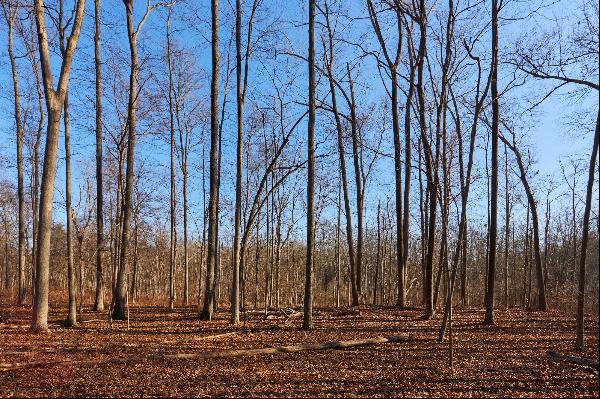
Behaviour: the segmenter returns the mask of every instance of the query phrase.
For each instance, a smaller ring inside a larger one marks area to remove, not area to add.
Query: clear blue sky
[[[579,99],[564,95],[564,91],[544,102],[530,117],[524,142],[530,144],[539,174],[533,185],[544,187],[546,176],[560,177],[559,160],[572,155],[587,157],[591,141],[590,135],[573,126],[572,119],[583,120],[588,127],[598,106],[598,97],[595,93]],[[93,84],[93,55],[92,26],[93,2],[88,0],[86,8],[89,15],[84,22],[83,33],[75,58],[74,69],[70,86],[72,95],[74,196],[77,196],[84,170],[89,171],[94,161],[93,116],[92,92]],[[281,48],[288,44],[295,52],[306,54],[305,2],[289,2],[284,9],[279,1],[266,1],[259,13],[261,19],[257,24],[255,33],[272,25],[276,31],[271,33]],[[16,177],[14,127],[12,112],[12,89],[6,46],[6,29],[2,20],[0,40],[0,155],[4,161],[1,169],[4,178],[14,181]],[[175,6],[175,38],[182,45],[197,54],[197,64],[206,71],[205,78],[209,78],[210,64],[210,49],[207,41],[209,30],[209,2],[202,2],[194,14],[186,3]],[[168,196],[167,168],[168,164],[168,144],[156,139],[142,139],[137,150],[138,162],[143,158],[150,169],[156,172],[151,183],[162,196]],[[104,2],[103,46],[120,48],[124,57],[121,72],[127,77],[127,43],[125,33],[123,2],[111,0]],[[147,63],[160,66],[160,58],[163,53],[165,11],[157,10],[150,17],[140,37],[141,53],[150,57]],[[357,81],[360,105],[366,107],[371,102],[383,98],[384,92],[372,59],[367,57],[362,64]],[[371,194],[367,200],[367,216],[375,211],[377,201],[392,193],[393,185],[392,162],[384,159],[379,164],[370,183]],[[234,125],[228,121],[225,126],[223,164],[224,175],[222,193],[224,197],[231,197],[234,154]],[[273,70],[272,60],[264,64],[252,63],[248,99],[260,98],[263,93],[274,94],[265,70]],[[378,49],[368,20],[354,20],[341,28],[345,39],[365,43],[371,48]],[[201,193],[199,183],[199,155],[197,151],[191,158],[197,169],[192,171],[191,192],[192,217],[197,218],[200,214]],[[61,139],[55,199],[55,221],[65,220],[61,194],[64,183],[63,143]],[[221,56],[223,61],[233,21],[229,3],[221,0]],[[544,30],[544,20],[551,27],[550,16],[559,12],[574,13],[573,2],[564,1],[535,17],[536,29]],[[297,62],[290,67],[301,68],[288,100],[305,101],[303,95],[306,85],[304,64]],[[500,45],[508,51],[514,37],[532,27],[521,21],[502,26],[507,38]],[[534,100],[543,94],[543,89],[532,91],[533,81],[512,94]],[[363,2],[352,3],[349,13],[353,16],[365,15]],[[352,50],[350,46],[340,44],[339,60],[349,59]],[[29,72],[22,58],[19,62],[23,90]],[[391,121],[387,121],[390,140],[384,140],[384,151],[391,152]],[[317,113],[318,126],[329,119],[325,114]],[[106,114],[114,113],[114,108],[105,100],[104,109]],[[232,119],[236,113],[233,104],[229,104],[227,112]],[[135,1],[135,10],[142,10],[145,2]],[[299,127],[299,137],[304,137],[305,124]],[[260,50],[266,55],[272,49],[268,47]],[[102,55],[106,62],[109,52],[105,50]],[[521,103],[518,109],[509,109],[522,115],[518,110],[523,108]],[[588,122],[582,111],[590,113]],[[324,150],[335,148],[331,142]],[[285,57],[280,55],[279,62],[286,62]],[[508,80],[510,70],[502,78]],[[233,99],[234,91],[230,91],[229,98]],[[231,81],[231,88],[235,88],[235,81]],[[105,94],[111,89],[105,86]],[[208,91],[208,80],[204,86]],[[316,50],[321,50],[319,42]],[[105,69],[104,75],[111,73]]]

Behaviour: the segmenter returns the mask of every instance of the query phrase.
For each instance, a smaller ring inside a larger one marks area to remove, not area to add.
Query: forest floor
[[[50,334],[32,334],[27,330],[32,312],[29,308],[6,304],[7,297],[0,299],[0,396],[234,396],[257,397],[422,396],[529,397],[597,397],[599,393],[598,372],[588,367],[554,360],[547,354],[551,350],[598,360],[598,315],[586,315],[586,352],[573,352],[575,317],[555,311],[537,312],[514,309],[496,311],[496,326],[483,326],[483,309],[455,310],[453,371],[448,366],[448,341],[437,343],[440,319],[423,320],[419,309],[407,310],[379,307],[360,307],[358,312],[345,309],[317,309],[314,314],[315,330],[310,332],[301,331],[302,316],[298,314],[287,316],[277,310],[267,319],[261,313],[249,313],[239,328],[231,327],[227,310],[219,311],[212,322],[200,321],[192,307],[170,310],[163,307],[132,305],[128,330],[126,322],[115,322],[109,327],[106,314],[84,313],[84,322],[69,330],[60,325],[65,316],[65,308],[52,308],[49,316]],[[203,359],[164,359],[160,354],[197,353],[220,350],[250,349],[396,335],[410,334],[408,341],[342,349]]]

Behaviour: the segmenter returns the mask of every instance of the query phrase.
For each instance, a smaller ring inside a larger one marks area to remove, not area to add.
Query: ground
[[[131,307],[129,330],[126,322],[116,322],[109,327],[106,313],[84,313],[85,322],[72,329],[63,328],[60,323],[65,316],[65,308],[51,308],[49,334],[33,334],[28,331],[31,309],[10,304],[4,296],[0,304],[0,396],[246,396],[250,397],[427,396],[514,396],[597,397],[599,393],[598,374],[592,369],[551,359],[547,352],[553,349],[562,353],[596,359],[598,355],[598,315],[586,315],[586,352],[573,352],[575,317],[556,311],[536,312],[514,309],[496,311],[496,326],[483,326],[483,309],[455,310],[453,371],[449,367],[448,341],[441,343],[437,341],[440,319],[422,320],[420,309],[402,310],[378,307],[360,307],[357,312],[346,309],[317,309],[315,313],[315,330],[310,332],[300,331],[301,316],[275,311],[266,319],[262,313],[249,313],[239,328],[231,327],[226,309],[219,311],[212,322],[200,321],[192,307],[169,310],[164,307],[135,305]],[[151,354],[197,353],[218,350],[249,349],[395,335],[410,334],[408,341],[344,349],[192,360],[178,359],[139,359]],[[87,363],[34,364],[58,360],[83,360]],[[109,359],[126,359],[126,362],[103,362]],[[29,365],[23,368],[10,368],[18,363]]]

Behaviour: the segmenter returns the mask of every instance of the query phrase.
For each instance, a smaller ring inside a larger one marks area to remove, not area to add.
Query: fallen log
[[[562,354],[553,350],[548,352],[550,357],[556,360],[586,366],[594,369],[599,371],[599,363],[597,360],[586,358],[567,355]]]
[[[315,344],[306,344],[285,346],[269,348],[229,350],[220,350],[192,353],[186,353],[164,354],[160,353],[141,356],[87,360],[68,360],[45,361],[22,363],[0,363],[0,372],[4,372],[19,369],[54,366],[55,365],[72,365],[76,366],[91,365],[98,365],[112,363],[126,363],[145,362],[150,360],[177,359],[205,359],[238,357],[243,356],[272,355],[282,353],[293,353],[305,351],[330,350],[334,350],[378,344],[400,342],[407,341],[412,336],[408,335],[397,335],[393,336],[343,341],[332,341]]]

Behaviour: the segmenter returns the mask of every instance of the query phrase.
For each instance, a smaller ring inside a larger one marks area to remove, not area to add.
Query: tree
[[[347,98],[348,96],[335,79],[333,75],[334,55],[334,40],[331,25],[329,18],[329,11],[327,2],[325,2],[323,13],[325,17],[328,35],[328,47],[323,40],[325,61],[331,96],[331,108],[334,115],[336,127],[340,174],[341,179],[340,183],[343,190],[344,206],[346,221],[346,233],[348,249],[348,255],[350,267],[350,278],[352,301],[352,306],[359,306],[360,296],[357,259],[358,253],[355,254],[352,223],[352,216],[350,208],[350,203],[346,165],[346,159],[343,138],[343,128],[340,114],[337,103],[336,86],[340,88],[341,93]],[[360,180],[358,180],[357,192],[360,196]]]
[[[219,155],[218,97],[219,62],[218,41],[218,32],[219,28],[218,11],[218,0],[211,0],[211,37],[212,67],[210,103],[211,125],[210,166],[210,174],[209,178],[210,184],[209,194],[208,219],[209,224],[208,229],[207,262],[207,272],[204,305],[200,317],[204,320],[212,320],[215,304],[215,273],[217,265],[218,240],[217,238],[218,212],[218,186],[219,178],[218,167]]]
[[[577,27],[566,35],[558,34],[554,32],[543,37],[541,51],[537,51],[537,44],[531,48],[524,48],[519,45],[515,52],[515,56],[509,61],[516,69],[537,80],[551,82],[554,86],[534,107],[540,104],[563,86],[568,86],[581,91],[590,91],[597,96],[600,86],[597,81],[598,49],[600,38],[598,34],[598,5],[591,1],[584,1],[577,20]],[[595,165],[598,148],[598,141],[599,119],[597,115],[596,122],[594,144],[591,152],[583,224],[583,230],[579,263],[579,279],[577,297],[576,349],[583,350],[584,345],[584,315],[586,252],[589,236],[589,220],[591,207]],[[573,200],[573,218],[575,218],[574,202]],[[548,51],[557,48],[561,51]],[[577,240],[574,238],[574,248]],[[592,13],[588,9],[591,5]]]
[[[251,41],[253,22],[254,17],[259,4],[258,0],[253,0],[252,10],[248,22],[246,46],[245,51],[243,77],[242,79],[242,45],[241,41],[242,29],[241,25],[242,15],[242,8],[240,0],[236,0],[236,77],[237,119],[236,171],[235,196],[234,237],[233,251],[232,296],[231,302],[232,322],[235,325],[239,323],[240,303],[240,260],[241,238],[242,178],[243,142],[243,110],[247,89],[249,62],[251,51]]]
[[[170,152],[170,245],[169,276],[169,308],[173,310],[175,299],[175,268],[177,252],[176,208],[175,166],[175,112],[173,94],[174,96],[173,68],[171,42],[171,15],[172,11],[169,7],[168,13],[166,30],[167,48],[167,57],[169,81],[168,101],[169,107]]]
[[[56,169],[60,118],[67,91],[70,72],[73,58],[81,30],[84,12],[85,0],[77,0],[75,5],[73,25],[67,41],[59,75],[58,86],[54,88],[49,50],[48,35],[45,24],[44,5],[43,0],[34,0],[34,12],[38,35],[40,58],[41,62],[48,120],[43,172],[42,177],[39,210],[38,241],[37,245],[36,264],[35,293],[33,306],[32,331],[44,332],[48,330],[47,323],[48,309],[50,246],[52,223],[52,207]]]
[[[138,78],[139,70],[137,40],[139,34],[150,13],[164,3],[158,3],[151,6],[150,1],[148,1],[144,15],[138,24],[134,27],[133,14],[133,0],[124,0],[131,62],[130,68],[127,116],[127,164],[122,215],[120,252],[116,283],[114,288],[112,304],[112,318],[116,320],[126,320],[127,270],[127,254],[129,242],[133,196],[136,129],[137,122],[136,115],[138,103]]]
[[[395,0],[393,8],[395,12],[398,34],[398,38],[395,53],[394,55],[390,54],[385,43],[377,15],[377,11],[373,5],[372,0],[367,1],[370,20],[385,58],[386,65],[389,71],[391,78],[391,102],[394,151],[395,179],[396,221],[397,230],[396,239],[396,251],[398,275],[398,293],[397,306],[401,308],[405,308],[406,296],[406,290],[405,286],[407,265],[405,257],[406,253],[404,246],[409,244],[405,240],[403,221],[408,220],[408,216],[403,220],[402,212],[403,210],[402,203],[403,199],[402,184],[402,164],[401,155],[400,130],[398,96],[398,67],[401,57],[402,51],[403,33],[401,7],[399,0]],[[410,140],[405,142],[405,146],[410,147]],[[412,96],[408,96],[406,101],[409,103]]]
[[[452,313],[452,301],[455,281],[459,268],[459,263],[463,263],[461,268],[463,274],[461,280],[462,289],[461,296],[463,306],[465,305],[466,299],[466,274],[467,230],[467,209],[468,201],[472,179],[471,178],[474,161],[474,153],[477,134],[477,129],[481,113],[490,88],[492,75],[491,70],[482,92],[481,86],[482,72],[481,59],[472,53],[474,42],[470,47],[465,40],[464,44],[468,57],[477,64],[477,78],[475,90],[473,118],[470,131],[468,157],[466,169],[466,174],[464,169],[463,151],[464,145],[457,98],[451,88],[450,93],[454,110],[453,116],[455,120],[456,132],[458,137],[459,175],[461,198],[461,203],[460,220],[458,228],[458,237],[452,264],[452,269],[449,286],[445,303],[444,317],[440,329],[438,339],[442,341],[446,332],[446,328]]]
[[[305,270],[304,308],[303,325],[303,330],[311,330],[313,327],[313,317],[312,313],[313,301],[313,280],[314,258],[315,232],[314,207],[315,165],[314,129],[315,121],[315,96],[314,53],[314,35],[315,13],[315,0],[309,0],[308,35],[309,44],[308,51],[308,93],[309,101],[308,108],[309,112],[308,125],[308,140],[307,144],[308,160],[307,195],[306,261]]]
[[[100,48],[100,0],[94,0],[94,15],[95,27],[94,40],[95,62],[95,116],[96,160],[96,282],[95,299],[93,309],[99,312],[104,310],[104,278],[103,265],[104,239],[104,215],[103,186],[103,170],[102,166],[103,158],[102,152],[103,148],[102,137],[102,79],[101,70],[102,66]]]
[[[18,301],[20,305],[24,305],[26,293],[25,286],[25,257],[26,253],[25,230],[25,210],[24,187],[23,160],[23,142],[24,134],[21,113],[20,97],[16,61],[13,49],[13,29],[19,6],[17,2],[14,3],[10,0],[3,0],[1,3],[5,20],[8,27],[8,52],[11,65],[11,69],[13,85],[14,103],[14,114],[16,129],[17,167],[18,197]]]
[[[527,178],[527,172],[524,165],[521,154],[516,144],[514,132],[505,124],[503,125],[511,132],[512,138],[512,143],[507,140],[504,136],[499,135],[500,140],[513,152],[516,158],[520,174],[520,178],[526,193],[528,204],[532,216],[533,236],[534,259],[536,267],[536,272],[538,296],[537,306],[539,310],[547,310],[546,290],[545,286],[543,270],[541,258],[539,230],[539,224],[537,206],[533,193]]]
[[[584,311],[585,291],[586,269],[586,259],[589,236],[589,227],[590,213],[592,201],[592,196],[594,181],[594,174],[599,145],[600,125],[600,109],[597,114],[594,142],[591,153],[585,204],[582,241],[579,265],[579,279],[577,295],[577,326],[576,349],[580,351],[584,350]]]
[[[494,309],[494,293],[496,270],[497,238],[498,224],[497,218],[498,214],[498,147],[499,125],[499,98],[497,85],[498,77],[498,0],[492,0],[492,19],[491,23],[492,27],[492,71],[491,76],[492,117],[491,136],[492,140],[491,161],[491,172],[492,170],[491,183],[490,215],[489,234],[489,245],[487,279],[487,287],[485,299],[486,310],[484,324],[493,325],[494,321],[493,311]]]

